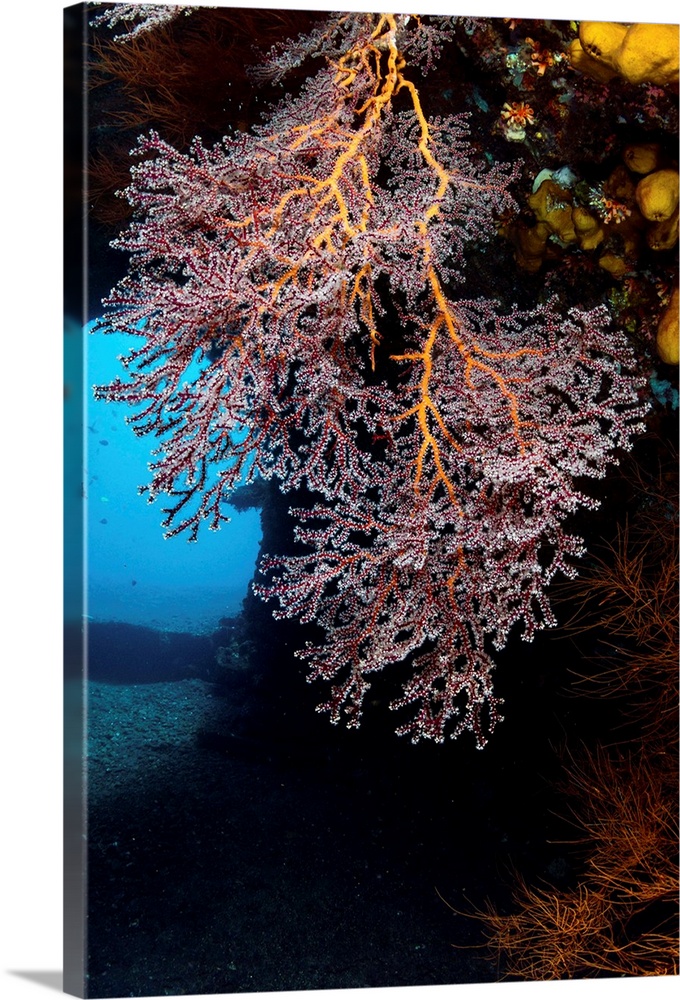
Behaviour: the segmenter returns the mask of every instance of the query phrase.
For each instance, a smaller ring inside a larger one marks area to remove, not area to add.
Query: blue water
[[[117,357],[131,350],[130,338],[120,335],[91,334],[91,323],[85,329],[85,411],[83,415],[85,440],[83,489],[86,509],[86,612],[92,621],[121,621],[174,631],[209,632],[215,629],[221,616],[237,615],[253,574],[261,536],[259,512],[226,510],[232,520],[213,533],[205,524],[196,543],[188,543],[186,534],[165,540],[162,525],[164,500],[161,496],[151,505],[146,496],[138,494],[138,487],[149,482],[150,451],[158,442],[152,437],[138,438],[124,420],[131,410],[125,405],[94,400],[91,386],[108,383],[123,372]]]

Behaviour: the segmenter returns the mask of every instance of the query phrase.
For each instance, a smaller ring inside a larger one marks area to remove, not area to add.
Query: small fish
[[[99,444],[103,446],[108,446],[109,443],[107,439],[100,439]]]
[[[99,523],[104,525],[108,524],[108,520],[106,518],[102,518]]]

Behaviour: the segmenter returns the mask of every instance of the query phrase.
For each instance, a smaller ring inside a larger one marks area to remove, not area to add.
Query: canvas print
[[[65,625],[66,756],[65,987],[74,995],[101,998],[676,975],[678,960],[677,776],[678,28],[671,24],[492,18],[467,14],[302,11],[223,6],[87,3],[66,8]]]

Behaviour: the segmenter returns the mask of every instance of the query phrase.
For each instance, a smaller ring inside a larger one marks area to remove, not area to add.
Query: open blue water
[[[131,412],[127,405],[95,401],[91,386],[108,383],[123,372],[117,357],[128,352],[134,345],[123,335],[92,334],[90,323],[85,329],[86,360],[84,429],[85,443],[83,491],[86,503],[86,614],[94,621],[120,621],[174,631],[209,632],[215,629],[221,616],[237,615],[253,574],[261,535],[258,511],[230,512],[231,520],[217,531],[201,530],[197,543],[189,543],[185,534],[164,540],[162,524],[163,497],[151,505],[145,495],[138,495],[138,487],[149,482],[150,451],[157,443],[153,437],[138,438],[124,420]]]

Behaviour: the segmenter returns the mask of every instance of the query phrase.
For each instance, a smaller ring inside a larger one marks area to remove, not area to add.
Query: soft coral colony
[[[275,78],[314,55],[313,72],[296,95],[288,93],[262,124],[208,147],[198,140],[182,153],[153,132],[141,138],[127,194],[135,219],[117,244],[130,254],[130,271],[109,296],[100,329],[134,335],[141,345],[124,359],[125,376],[97,390],[99,397],[133,405],[132,427],[156,440],[149,497],[170,496],[164,524],[168,534],[219,526],[232,491],[245,480],[274,478],[284,492],[305,486],[317,499],[295,512],[302,555],[264,558],[258,594],[279,604],[276,614],[321,625],[325,640],[300,649],[311,678],[331,682],[324,709],[333,721],[358,726],[372,672],[407,662],[410,676],[391,707],[398,711],[400,733],[437,740],[469,730],[481,748],[500,717],[500,699],[494,694],[492,648],[503,648],[514,625],[528,641],[537,629],[555,624],[545,589],[556,574],[573,575],[583,542],[564,528],[567,515],[596,504],[581,490],[581,477],[600,478],[641,429],[647,405],[631,348],[602,308],[565,311],[553,300],[528,311],[463,296],[465,254],[495,238],[497,218],[518,209],[511,194],[514,169],[477,156],[470,142],[468,115],[433,117],[424,106],[420,84],[454,36],[451,19],[385,14],[332,15],[311,33],[270,52],[260,73]]]

